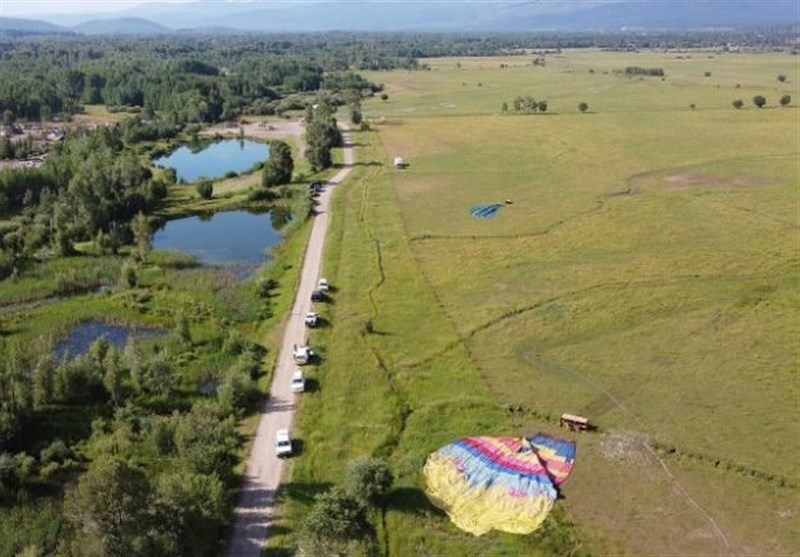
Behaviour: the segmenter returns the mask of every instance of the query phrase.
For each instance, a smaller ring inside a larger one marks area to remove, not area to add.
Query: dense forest
[[[2,74],[13,78],[0,82],[0,112],[9,111],[18,119],[38,120],[78,112],[86,104],[102,104],[119,109],[141,109],[147,114],[159,113],[171,124],[218,122],[232,119],[242,114],[271,114],[293,108],[301,110],[305,106],[287,98],[292,94],[326,90],[354,89],[367,92],[377,88],[353,72],[350,68],[375,68],[414,67],[413,59],[394,55],[378,54],[365,45],[353,46],[346,43],[307,39],[299,42],[246,38],[208,39],[191,37],[183,38],[95,39],[39,37],[0,43]]]

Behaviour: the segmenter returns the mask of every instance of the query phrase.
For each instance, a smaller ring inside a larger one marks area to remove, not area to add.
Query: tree
[[[147,217],[140,211],[134,218],[131,223],[131,228],[133,233],[136,246],[136,255],[139,261],[145,262],[151,249],[151,234],[149,221]]]
[[[340,146],[342,138],[333,115],[333,110],[327,102],[322,101],[307,110],[306,117],[307,124],[306,131],[306,141],[307,145],[306,156],[313,170],[316,171],[329,168],[332,164],[331,148]]]
[[[128,261],[127,261],[121,266],[120,279],[120,284],[124,287],[130,288],[134,288],[138,283],[138,279],[136,273],[136,269],[134,264]]]
[[[195,188],[199,196],[203,199],[208,200],[213,197],[213,182],[206,178],[201,178],[196,184]]]
[[[541,112],[546,112],[548,108],[548,106],[547,101],[546,101],[542,100],[544,101],[539,101],[538,106],[538,110]]]
[[[744,104],[744,103],[741,99],[737,99],[732,102],[733,107],[738,110],[742,108]]]
[[[350,118],[352,123],[357,126],[363,121],[363,116],[360,101],[356,101],[351,104],[350,111]]]
[[[119,405],[122,400],[123,392],[123,384],[124,374],[119,351],[112,346],[108,350],[103,361],[104,374],[103,377],[103,384],[110,396],[112,401],[115,405]]]
[[[221,528],[226,518],[225,491],[223,484],[216,475],[203,475],[189,472],[163,474],[156,484],[154,505],[158,526],[156,536],[158,540],[159,553],[170,555],[212,556],[217,554],[218,543]]]
[[[65,510],[79,531],[79,540],[83,555],[121,556],[145,554],[146,536],[150,524],[147,514],[150,491],[150,485],[144,472],[120,457],[102,455],[93,461],[86,473],[81,477],[76,487],[68,493],[65,503]]]
[[[393,477],[387,462],[383,459],[366,456],[352,461],[348,468],[345,480],[346,492],[355,497],[366,504],[382,507],[391,488]]]
[[[237,362],[227,370],[221,383],[217,391],[217,397],[220,407],[228,414],[233,414],[245,408],[257,398],[259,393],[257,386],[246,367]]]
[[[578,108],[581,113],[586,113],[589,107],[587,103],[585,102],[581,102],[580,104],[579,102]]]
[[[54,388],[55,366],[52,354],[52,349],[41,351],[34,370],[34,403],[37,408],[50,403],[54,397]]]
[[[163,397],[168,397],[170,394],[174,385],[174,379],[171,366],[165,357],[163,353],[156,353],[147,361],[137,357],[133,358],[135,362],[130,368],[130,372],[133,385],[137,392],[147,394]],[[126,345],[125,356],[125,360],[130,361]]]
[[[782,83],[784,83],[785,82],[787,78],[786,75],[782,74],[780,74],[777,76],[777,80]]]
[[[780,102],[779,100],[781,106],[787,106],[791,103],[791,99],[790,95],[786,94],[782,96],[781,95]]]
[[[15,150],[13,142],[9,138],[5,136],[0,136],[0,159],[13,159],[15,156]]]
[[[0,337],[0,449],[15,436],[22,420],[33,406],[33,396],[29,373],[27,373],[21,345],[17,342],[5,341]]]
[[[752,100],[755,105],[759,108],[763,108],[766,104],[766,102],[767,102],[765,97],[761,95],[755,95]]]
[[[175,428],[175,445],[179,458],[185,463],[189,470],[202,474],[215,474],[223,480],[230,477],[232,465],[235,461],[235,453],[239,442],[233,419],[225,416],[224,412],[213,402],[200,401],[193,405],[191,411],[178,419]]]
[[[368,521],[366,509],[363,503],[340,488],[334,488],[329,491],[318,495],[312,508],[305,518],[304,527],[315,545],[323,549],[333,549],[329,546],[340,548],[350,542],[363,540],[371,535],[372,529]]]
[[[509,109],[508,104],[508,103],[504,101],[501,106],[501,112],[503,113],[507,113]]]
[[[3,126],[9,126],[15,123],[16,119],[15,112],[10,109],[5,109],[3,112]]]
[[[270,150],[270,155],[264,166],[262,178],[262,187],[271,187],[291,182],[294,165],[291,149],[287,143],[283,141],[276,140],[269,142]]]

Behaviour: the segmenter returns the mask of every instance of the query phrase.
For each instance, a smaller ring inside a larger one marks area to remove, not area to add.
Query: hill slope
[[[11,32],[19,32],[31,34],[36,33],[69,33],[69,29],[44,21],[31,19],[8,17],[0,17],[0,33]]]
[[[140,18],[126,18],[128,17],[103,20],[90,20],[72,27],[74,31],[85,34],[145,34],[168,33],[174,30],[152,22],[146,19]]]

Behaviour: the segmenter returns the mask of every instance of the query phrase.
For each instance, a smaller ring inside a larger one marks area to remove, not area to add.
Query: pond
[[[136,327],[112,324],[96,320],[89,320],[75,326],[66,337],[57,342],[54,348],[54,355],[58,361],[68,355],[72,357],[84,354],[96,339],[103,337],[111,344],[118,347],[123,347],[131,335],[137,338],[157,336],[166,333],[165,329],[153,327]]]
[[[211,142],[204,142],[185,145],[167,155],[154,159],[153,163],[158,166],[175,169],[178,181],[193,182],[202,176],[213,179],[222,177],[228,172],[233,171],[238,173],[249,170],[256,164],[267,160],[269,156],[269,148],[267,144],[241,139],[229,139]]]
[[[275,207],[270,212],[256,213],[242,210],[221,212],[204,215],[198,215],[169,221],[160,229],[155,232],[152,243],[153,248],[184,252],[197,257],[202,264],[211,265],[257,266],[266,261],[266,250],[282,241],[282,235],[278,232],[291,218],[291,212],[286,207]]]

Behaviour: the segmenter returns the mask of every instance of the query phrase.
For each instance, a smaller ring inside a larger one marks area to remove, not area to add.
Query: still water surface
[[[86,353],[91,345],[97,338],[104,337],[110,344],[120,348],[125,345],[129,337],[133,336],[137,338],[154,336],[163,334],[167,331],[161,328],[151,327],[135,327],[107,323],[97,320],[91,320],[80,323],[71,329],[67,336],[56,343],[54,353],[57,360],[61,360],[66,356],[74,357]]]
[[[254,213],[242,210],[221,212],[209,215],[198,215],[169,221],[155,233],[152,242],[153,248],[184,252],[197,257],[201,263],[212,265],[225,265],[260,264],[266,261],[266,250],[282,241],[282,235],[277,231],[291,219],[291,214],[285,209],[278,207],[267,213]]]
[[[227,172],[232,171],[239,173],[251,169],[256,163],[266,161],[269,156],[269,148],[266,144],[247,140],[230,139],[224,140],[185,145],[166,155],[152,161],[158,166],[172,168],[176,170],[178,180],[192,182],[201,177],[205,177],[213,179],[223,177]]]

